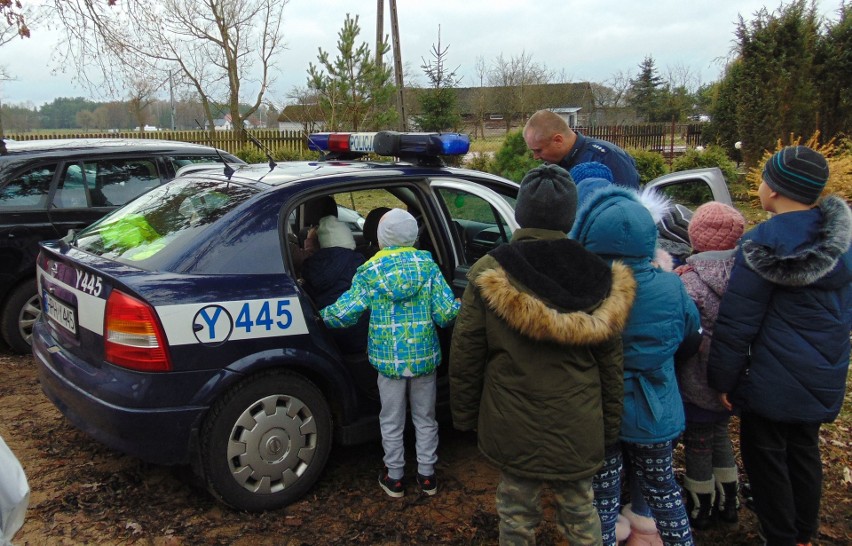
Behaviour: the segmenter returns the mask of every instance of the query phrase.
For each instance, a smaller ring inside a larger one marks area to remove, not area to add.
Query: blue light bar
[[[461,155],[467,153],[470,144],[468,136],[456,133],[403,133],[391,131],[382,131],[377,133],[374,144],[375,152],[380,155],[399,156],[425,156],[448,155]]]
[[[384,156],[414,158],[421,157],[425,158],[443,155],[462,155],[468,153],[470,142],[467,135],[456,133],[404,133],[392,131],[381,131],[377,133],[364,132],[360,133],[314,133],[308,136],[308,148],[312,151],[346,153],[373,153]]]
[[[330,133],[313,133],[308,136],[308,149],[312,151],[328,151],[328,146]]]

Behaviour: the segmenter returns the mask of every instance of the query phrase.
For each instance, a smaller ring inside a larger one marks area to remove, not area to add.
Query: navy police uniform
[[[638,189],[640,184],[640,177],[634,159],[622,149],[613,143],[585,136],[577,133],[577,140],[569,153],[557,164],[568,170],[580,163],[593,162],[599,162],[607,166],[612,171],[614,183],[621,186]]]

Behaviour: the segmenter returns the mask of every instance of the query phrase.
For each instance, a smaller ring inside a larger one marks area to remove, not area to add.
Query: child
[[[350,229],[335,216],[327,215],[320,219],[316,234],[320,247],[302,263],[302,274],[303,286],[320,310],[335,302],[350,286],[358,267],[366,261],[363,255],[355,251],[356,244]],[[365,313],[354,327],[333,331],[333,337],[342,351],[348,353],[362,353],[366,350],[369,316]]]
[[[511,242],[488,253],[473,265],[453,334],[450,361],[451,408],[456,429],[477,431],[479,449],[502,470],[496,501],[499,523],[500,544],[532,544],[541,515],[541,490],[546,483],[554,493],[558,528],[572,544],[600,544],[601,525],[593,504],[592,477],[601,464],[605,445],[617,444],[623,398],[623,380],[620,332],[626,322],[636,286],[627,267],[618,263],[610,265],[565,236],[574,219],[578,193],[567,171],[553,164],[529,170],[521,183],[514,213],[520,228],[513,233]]]
[[[755,509],[767,546],[806,544],[817,534],[822,475],[819,445],[820,425],[835,420],[843,402],[850,355],[850,330],[852,326],[852,212],[842,198],[831,195],[817,202],[829,176],[827,161],[821,154],[805,146],[789,146],[773,155],[766,164],[758,193],[763,209],[775,215],[743,236],[716,322],[708,365],[709,385],[721,393],[722,404],[740,409],[740,446],[744,468],[751,484]]]
[[[675,273],[661,271],[653,263],[656,251],[657,229],[654,219],[634,191],[610,185],[594,191],[580,208],[570,236],[590,251],[610,261],[621,261],[631,269],[637,284],[636,297],[622,336],[624,351],[624,407],[620,432],[621,443],[608,447],[602,468],[595,477],[595,501],[601,520],[604,545],[616,544],[615,525],[619,510],[621,487],[622,446],[631,459],[631,482],[637,486],[637,494],[647,501],[665,544],[692,545],[692,537],[680,489],[675,480],[672,462],[673,442],[684,430],[685,420],[674,368],[674,354],[685,339],[696,334],[700,328],[698,311]],[[631,530],[630,541],[653,543],[657,539],[655,530],[637,528]]]
[[[403,434],[406,417],[406,401],[410,406],[415,430],[418,467],[417,482],[425,494],[433,495],[438,491],[434,468],[437,459],[438,427],[435,417],[436,377],[435,370],[442,360],[435,323],[446,328],[454,319],[460,306],[430,253],[412,248],[418,233],[417,222],[411,214],[400,209],[393,209],[382,215],[378,228],[378,240],[381,250],[357,270],[350,289],[333,304],[320,311],[325,323],[332,328],[353,326],[364,311],[370,310],[368,354],[371,364],[380,372],[377,380],[381,402],[380,420],[385,468],[379,476],[380,487],[391,497],[398,498],[404,495],[404,457]]]
[[[721,298],[725,291],[733,264],[736,246],[744,230],[745,221],[741,214],[731,206],[718,202],[709,202],[697,208],[688,226],[688,236],[696,253],[686,259],[686,264],[676,270],[700,312],[703,335],[698,353],[678,367],[677,373],[687,421],[684,437],[686,472],[684,487],[687,492],[687,510],[693,529],[704,530],[710,526],[714,513],[721,521],[731,524],[738,523],[737,470],[728,428],[731,413],[720,404],[718,393],[707,385],[707,362],[713,330]]]

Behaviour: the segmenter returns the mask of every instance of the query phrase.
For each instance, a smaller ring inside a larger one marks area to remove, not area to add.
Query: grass
[[[406,205],[386,190],[376,189],[378,190],[370,190],[340,193],[332,195],[337,204],[357,211],[361,216],[366,217],[369,212],[375,208],[380,207],[399,208],[406,209]]]
[[[505,136],[495,136],[493,137],[479,138],[471,140],[470,149],[470,153],[496,153],[500,148],[505,140]]]

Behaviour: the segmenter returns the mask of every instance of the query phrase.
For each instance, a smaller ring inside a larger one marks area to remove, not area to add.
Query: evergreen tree
[[[455,88],[461,79],[456,76],[456,70],[446,71],[446,57],[449,46],[442,49],[439,26],[438,41],[437,45],[433,44],[432,49],[433,60],[423,60],[422,68],[430,83],[430,87],[419,92],[418,99],[422,114],[413,117],[422,131],[438,131],[455,130],[461,122],[461,117],[458,111]]]
[[[739,151],[735,149],[734,144],[741,139],[737,127],[737,107],[739,88],[743,70],[743,63],[739,60],[735,60],[726,67],[725,74],[722,80],[713,85],[710,90],[711,98],[711,121],[702,131],[702,140],[705,145],[718,145],[724,148],[733,157],[738,157]]]
[[[747,164],[752,165],[761,158],[764,149],[774,149],[777,138],[787,139],[789,135],[811,135],[817,127],[818,95],[816,87],[814,63],[819,34],[819,24],[814,5],[804,0],[796,0],[770,14],[765,8],[758,12],[754,20],[747,23],[741,17],[737,29],[738,51],[742,69],[738,77],[736,97],[737,103],[736,115],[738,132],[743,145],[743,155]]]
[[[640,72],[636,78],[630,80],[629,103],[635,110],[640,119],[649,122],[659,121],[661,109],[661,87],[664,80],[658,75],[654,60],[651,56],[647,56],[639,66]]]
[[[852,4],[842,4],[838,11],[839,19],[836,23],[828,25],[825,34],[820,41],[816,55],[817,86],[820,98],[819,127],[823,135],[830,137],[843,132],[848,135],[852,129]]]
[[[398,117],[396,109],[391,107],[395,92],[390,66],[378,65],[371,55],[370,48],[366,42],[356,47],[355,43],[360,31],[357,15],[353,20],[348,13],[342,28],[338,33],[338,55],[333,61],[327,52],[319,48],[319,66],[309,63],[307,87],[311,90],[316,91],[324,114],[328,130],[376,130],[390,126]],[[380,45],[378,56],[384,55],[389,48],[386,42]]]

